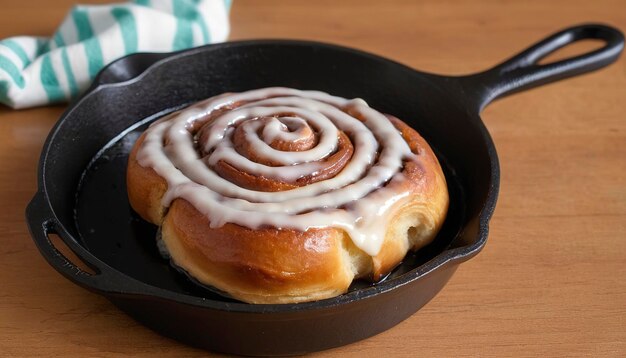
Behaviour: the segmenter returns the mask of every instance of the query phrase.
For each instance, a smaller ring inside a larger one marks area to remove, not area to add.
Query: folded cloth
[[[169,52],[210,43],[226,41],[229,31],[228,13],[231,0],[135,0],[129,3],[84,6],[80,5],[73,7],[52,38],[17,36],[0,41],[0,102],[15,108],[23,108],[70,100],[87,88],[100,69],[112,61],[125,55],[137,52]]]

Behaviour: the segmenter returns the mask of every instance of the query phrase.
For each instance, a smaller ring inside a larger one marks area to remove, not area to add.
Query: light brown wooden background
[[[623,58],[607,69],[500,100],[487,108],[482,115],[497,145],[502,167],[501,193],[487,246],[481,254],[462,266],[446,288],[426,307],[395,328],[365,341],[317,354],[321,356],[412,356],[435,357],[470,356],[498,357],[507,356],[626,356],[626,66]],[[626,1],[617,1],[365,1],[235,1],[232,11],[232,39],[255,38],[304,38],[338,43],[377,53],[422,70],[450,74],[462,74],[484,69],[560,28],[582,22],[603,21],[626,30]],[[0,255],[0,356],[200,356],[208,354],[155,334],[124,315],[104,299],[66,281],[43,261],[30,238],[24,222],[24,208],[36,188],[36,165],[44,138],[65,107],[60,106],[12,112],[0,106]],[[72,1],[23,0],[17,1],[0,0],[0,38],[21,34],[51,35]],[[594,45],[580,46],[573,50],[589,49]]]

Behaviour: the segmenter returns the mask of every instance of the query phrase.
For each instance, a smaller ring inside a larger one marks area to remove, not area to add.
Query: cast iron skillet
[[[440,291],[459,265],[477,254],[484,246],[499,187],[499,170],[495,147],[478,114],[492,100],[511,93],[601,68],[616,60],[623,48],[624,36],[616,29],[601,25],[581,25],[558,32],[490,70],[469,76],[449,77],[420,72],[384,58],[348,48],[315,42],[266,40],[223,43],[171,54],[136,54],[120,59],[103,70],[89,91],[63,114],[46,141],[39,165],[39,189],[27,209],[27,222],[40,252],[54,268],[74,283],[105,296],[126,313],[162,334],[193,345],[223,352],[253,355],[282,355],[315,351],[346,344],[374,335],[395,325],[417,311]],[[449,183],[452,204],[444,228],[433,244],[408,258],[384,282],[374,285],[355,283],[348,292],[340,297],[302,304],[256,305],[234,301],[192,284],[159,256],[154,243],[155,227],[138,218],[128,206],[124,179],[127,155],[140,131],[153,119],[193,102],[227,91],[240,91],[270,86],[281,86],[319,90],[349,98],[362,97],[374,108],[405,120],[425,137],[439,156]],[[559,48],[582,39],[599,39],[607,44],[598,50],[550,64],[538,65],[538,61]],[[96,274],[86,273],[58,252],[47,236],[56,233]]]

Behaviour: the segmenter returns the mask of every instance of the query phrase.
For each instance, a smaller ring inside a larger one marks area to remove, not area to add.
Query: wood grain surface
[[[486,249],[475,258],[463,265],[442,292],[419,312],[392,329],[367,340],[313,355],[436,357],[473,356],[626,357],[626,66],[623,58],[606,69],[509,97],[491,105],[481,114],[497,146],[502,170],[501,191]],[[584,22],[604,22],[626,30],[626,1],[456,1],[442,0],[416,1],[234,1],[231,38],[299,38],[332,42],[371,51],[425,71],[458,75],[486,69],[535,41],[563,27]],[[0,257],[0,356],[25,356],[152,356],[169,357],[214,355],[162,337],[129,318],[103,298],[73,285],[50,267],[39,254],[28,233],[24,219],[24,208],[36,189],[36,166],[45,137],[65,106],[14,111],[0,106]],[[24,0],[16,1],[0,0],[0,38],[21,34],[50,35],[71,5],[71,1]],[[592,42],[563,51],[569,54],[596,46]]]

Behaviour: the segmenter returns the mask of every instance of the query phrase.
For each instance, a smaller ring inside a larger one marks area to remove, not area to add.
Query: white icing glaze
[[[373,256],[379,252],[394,208],[408,197],[408,191],[390,190],[384,184],[407,180],[401,173],[404,161],[416,159],[399,132],[383,114],[371,108],[361,99],[350,100],[316,91],[304,91],[286,88],[266,88],[239,93],[219,95],[163,118],[150,126],[137,156],[140,165],[152,168],[167,181],[168,189],[161,204],[168,207],[175,198],[183,198],[208,217],[212,227],[219,227],[228,222],[251,228],[266,226],[304,230],[311,228],[335,227],[346,231],[356,246]],[[336,176],[300,187],[279,192],[265,192],[242,188],[218,175],[211,168],[220,161],[224,161],[250,174],[292,182],[303,177],[315,174],[324,167],[320,160],[330,156],[337,148],[339,130],[347,134],[354,148],[352,158]],[[256,156],[280,165],[270,166],[250,160],[235,150],[232,140],[236,127],[241,125],[245,135],[245,139]],[[295,142],[311,136],[317,135],[317,143],[308,150],[286,152],[271,147],[273,141]],[[240,106],[221,112],[214,112],[233,103]]]

